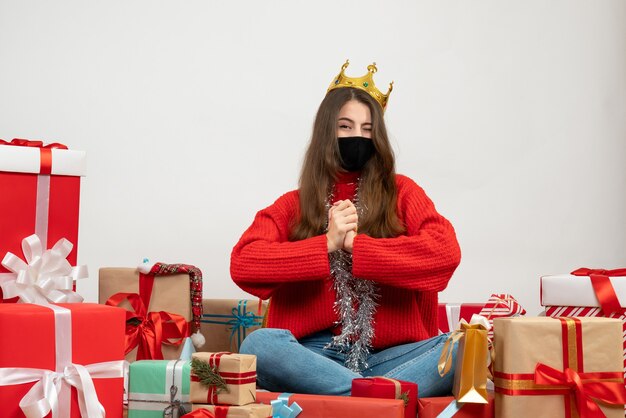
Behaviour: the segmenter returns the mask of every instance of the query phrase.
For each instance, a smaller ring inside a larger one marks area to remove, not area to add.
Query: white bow
[[[0,368],[0,379],[1,385],[13,385],[36,382],[33,386],[20,401],[19,405],[27,418],[42,418],[52,412],[52,418],[59,418],[63,416],[69,416],[69,405],[60,405],[59,396],[64,385],[74,386],[77,390],[79,407],[82,417],[95,418],[105,418],[105,409],[99,401],[96,392],[93,381],[94,378],[107,378],[122,377],[123,369],[123,361],[111,361],[84,366],[75,364],[65,367],[63,372],[55,372],[50,370],[27,368]]]
[[[62,238],[50,249],[43,251],[41,241],[37,235],[32,235],[22,240],[22,249],[26,262],[8,251],[1,264],[16,275],[16,279],[6,281],[0,284],[5,298],[19,297],[21,302],[38,304],[61,303],[71,303],[82,302],[83,298],[72,290],[74,280],[82,279],[88,277],[87,266],[72,267],[66,259],[73,247],[72,243],[66,239]]]

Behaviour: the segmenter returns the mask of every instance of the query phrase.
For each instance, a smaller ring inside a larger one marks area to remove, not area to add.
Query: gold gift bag
[[[473,315],[469,324],[462,319],[459,329],[451,333],[443,348],[438,366],[439,374],[443,377],[451,369],[451,359],[454,345],[458,340],[459,344],[456,357],[453,393],[458,403],[488,403],[487,391],[488,353],[488,334],[489,324],[486,318],[479,315]]]

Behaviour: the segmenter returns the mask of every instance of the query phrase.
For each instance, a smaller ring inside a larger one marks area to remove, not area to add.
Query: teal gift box
[[[190,379],[190,362],[186,360],[140,360],[130,364],[129,373],[129,391],[128,418],[161,418],[165,416],[174,418],[178,418],[191,411],[191,405],[189,401]]]

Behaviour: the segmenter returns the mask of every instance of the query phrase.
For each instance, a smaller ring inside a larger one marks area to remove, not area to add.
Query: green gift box
[[[177,418],[191,411],[191,404],[189,400],[190,382],[190,362],[185,360],[140,360],[130,364],[129,373],[129,393],[128,418],[161,418],[165,416]]]

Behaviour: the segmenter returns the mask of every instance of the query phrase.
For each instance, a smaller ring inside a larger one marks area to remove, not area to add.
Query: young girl
[[[258,385],[271,391],[341,395],[350,394],[352,379],[365,376],[384,376],[418,383],[420,396],[436,396],[451,392],[453,372],[441,378],[437,371],[437,362],[447,335],[437,336],[437,314],[438,292],[444,289],[460,261],[460,251],[452,225],[437,212],[432,202],[418,185],[407,177],[395,173],[394,155],[388,139],[383,114],[392,85],[385,96],[374,85],[375,64],[369,66],[366,76],[354,78],[345,76],[346,62],[331,84],[318,110],[302,169],[298,189],[284,194],[275,203],[259,212],[232,251],[231,274],[235,283],[245,291],[263,299],[271,298],[266,327],[251,333],[242,344],[240,352],[257,355]]]

